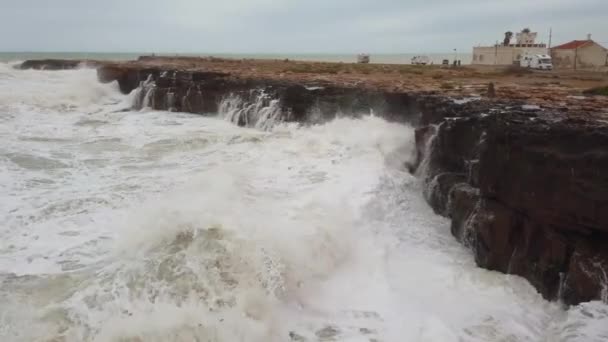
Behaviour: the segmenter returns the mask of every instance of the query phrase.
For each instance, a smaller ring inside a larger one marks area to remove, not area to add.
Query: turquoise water
[[[43,59],[47,58],[68,59],[85,59],[108,60],[128,60],[135,59],[141,55],[148,55],[152,54],[151,52],[131,53],[115,53],[111,52],[105,53],[65,52],[0,52],[0,62],[6,62],[21,61],[29,59]],[[357,54],[246,54],[206,53],[196,54],[192,53],[185,54],[158,54],[156,55],[175,56],[211,56],[229,58],[284,59],[311,61],[334,62],[356,62]],[[409,64],[412,58],[418,54],[412,54],[405,53],[401,54],[371,54],[371,62],[385,64]],[[437,53],[435,54],[427,54],[433,63],[440,64],[443,59],[447,59],[451,61],[455,58],[460,59],[463,64],[470,64],[472,58],[472,54]]]

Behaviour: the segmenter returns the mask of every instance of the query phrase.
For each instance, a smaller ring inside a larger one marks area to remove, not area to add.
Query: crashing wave
[[[146,108],[154,108],[154,95],[156,88],[156,84],[151,74],[145,81],[141,81],[139,87],[135,89],[133,96],[132,105],[132,109],[140,110]]]
[[[269,130],[277,123],[281,120],[282,110],[279,99],[274,99],[268,94],[262,91],[255,91],[252,95],[252,100],[248,100],[239,95],[232,94],[222,100],[219,107],[219,115],[226,120],[238,125],[243,126],[254,127],[263,130]]]

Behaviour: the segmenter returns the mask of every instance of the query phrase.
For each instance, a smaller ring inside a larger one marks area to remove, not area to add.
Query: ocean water
[[[21,61],[29,59],[44,59],[48,58],[67,59],[117,60],[117,61],[137,59],[140,55],[150,55],[155,52],[127,53],[100,53],[66,52],[45,53],[39,52],[0,52],[0,62],[12,62]],[[216,53],[197,53],[167,54],[157,53],[155,55],[164,56],[212,56],[224,58],[242,59],[243,58],[266,59],[312,61],[353,63],[357,62],[357,54],[238,54]],[[441,64],[443,59],[447,59],[451,61],[455,59],[461,60],[461,64],[470,64],[472,60],[472,53],[439,53],[425,54],[421,53],[419,54],[371,54],[371,63],[390,64],[410,64],[413,57],[417,55],[427,55],[434,64]]]
[[[343,118],[318,126],[277,124],[264,130],[234,126],[223,112],[205,116],[144,110],[129,111],[134,95],[121,95],[116,84],[98,84],[94,70],[46,71],[21,71],[1,62],[0,66],[0,341],[387,341],[391,342],[500,341],[605,341],[608,337],[608,305],[595,301],[566,310],[558,303],[546,302],[525,280],[476,268],[471,253],[450,237],[448,220],[434,215],[424,201],[419,180],[402,169],[414,146],[413,128],[371,116],[358,120]]]

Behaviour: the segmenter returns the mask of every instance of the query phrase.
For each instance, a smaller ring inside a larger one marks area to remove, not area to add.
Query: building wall
[[[606,66],[607,60],[607,56],[608,52],[598,44],[595,43],[579,49],[578,54],[578,65],[582,68],[593,68]]]
[[[523,33],[525,32],[518,32],[520,33],[516,33],[516,40],[517,44],[535,44],[535,41],[537,37],[537,32]]]
[[[553,49],[551,52],[552,60],[555,68],[569,68],[573,69],[574,67],[575,50],[565,49]]]
[[[553,63],[558,68],[570,68],[574,69],[574,60],[577,59],[577,69],[594,69],[603,68],[608,66],[608,51],[596,43],[592,43],[577,50],[573,49],[553,49],[552,52]]]
[[[531,54],[548,54],[548,49],[539,47],[525,47],[503,46],[494,46],[490,47],[473,47],[473,57],[472,64],[481,65],[511,65],[527,52]]]

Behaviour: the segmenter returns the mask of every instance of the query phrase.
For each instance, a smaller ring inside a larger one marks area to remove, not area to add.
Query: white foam
[[[245,99],[240,95],[232,94],[224,98],[219,105],[219,115],[228,121],[238,125],[249,126],[264,130],[269,130],[273,128],[275,124],[279,123],[280,117],[283,112],[278,99],[272,99],[271,96],[265,93],[261,90],[255,90],[256,94],[251,101]]]
[[[62,339],[70,341],[110,341],[128,339],[151,341],[285,341],[299,336],[312,341],[332,339],[342,341],[592,341],[606,335],[605,304],[589,303],[566,313],[558,305],[545,302],[524,279],[477,269],[470,253],[450,237],[448,221],[434,215],[422,198],[419,181],[402,169],[413,150],[413,129],[370,116],[360,120],[338,119],[324,125],[304,127],[276,123],[270,131],[236,127],[228,121],[193,115],[150,111],[115,113],[116,108],[129,100],[110,85],[101,97],[85,95],[99,90],[94,74],[87,70],[52,72],[10,71],[11,79],[0,79],[0,86],[11,84],[15,89],[0,112],[0,188],[1,240],[6,243],[0,247],[0,339],[10,341]],[[85,93],[81,99],[73,98],[69,91]],[[53,94],[45,94],[55,87],[66,87]],[[39,93],[35,99],[23,94]]]

